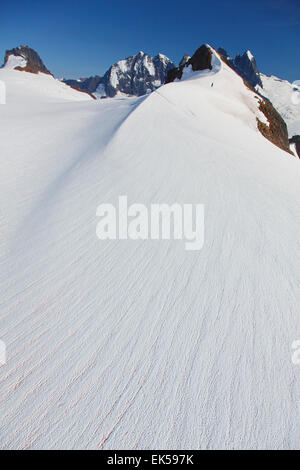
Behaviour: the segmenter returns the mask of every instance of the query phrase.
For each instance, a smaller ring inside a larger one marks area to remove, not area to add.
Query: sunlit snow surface
[[[93,101],[92,97],[85,93],[73,89],[69,86],[59,80],[48,74],[40,73],[36,74],[13,70],[5,67],[4,69],[0,69],[0,79],[6,83],[7,94],[6,99],[7,105],[10,110],[14,109],[16,113],[21,112],[27,107],[39,105],[41,109],[44,109],[43,103],[64,103],[70,101]],[[6,112],[2,108],[1,113]]]
[[[0,79],[7,80],[7,105],[0,106],[1,261],[0,292],[1,311],[0,338],[7,344],[7,364],[0,368],[0,442],[3,449],[129,449],[300,448],[300,369],[291,362],[291,343],[300,337],[300,300],[299,237],[300,229],[299,160],[273,146],[256,130],[257,101],[238,76],[226,66],[217,68],[217,59],[212,73],[196,73],[183,81],[166,85],[145,98],[127,98],[80,102],[59,98],[59,92],[31,74],[0,71]],[[119,195],[127,195],[129,203],[205,203],[205,243],[202,252],[187,252],[182,241],[99,241],[96,236],[96,208],[102,202],[117,203]]]

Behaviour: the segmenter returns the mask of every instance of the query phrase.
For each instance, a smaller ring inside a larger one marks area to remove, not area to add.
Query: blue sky
[[[58,77],[72,78],[104,73],[110,65],[118,60],[135,54],[142,50],[154,55],[160,52],[165,54],[177,63],[185,51],[191,55],[202,43],[208,43],[215,47],[223,46],[232,56],[249,48],[255,56],[260,70],[268,74],[273,74],[291,81],[300,79],[300,0],[294,0],[226,0],[205,1],[197,0],[151,2],[139,1],[108,1],[46,0],[12,1],[0,0],[0,16],[1,20],[0,39],[0,54],[4,57],[5,50],[20,45],[29,45],[37,51],[48,68]]]

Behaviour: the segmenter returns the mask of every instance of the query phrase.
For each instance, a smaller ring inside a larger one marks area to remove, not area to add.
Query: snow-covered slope
[[[0,80],[4,81],[6,85],[6,101],[8,105],[15,105],[22,110],[23,105],[30,106],[44,102],[53,103],[53,102],[78,101],[93,101],[92,97],[89,94],[76,90],[56,79],[52,75],[41,73],[34,74],[13,69],[14,62],[11,59],[6,66],[0,70]],[[10,63],[12,66],[10,69]]]
[[[81,103],[25,106],[30,96],[21,93],[23,82],[12,81],[13,95],[20,97],[14,105],[0,106],[0,160],[2,256],[0,276],[1,338],[7,345],[7,364],[1,367],[0,404],[1,425],[0,440],[2,448],[32,449],[45,448],[125,449],[266,448],[299,448],[300,369],[291,362],[291,343],[300,337],[300,274],[298,261],[300,218],[299,182],[300,178],[299,160],[280,150],[261,136],[256,127],[257,101],[237,75],[214,56],[213,70],[186,74],[182,81],[168,84],[145,98],[120,99]],[[202,252],[187,252],[180,241],[111,240],[99,241],[96,236],[96,207],[103,202],[117,203],[118,195],[127,195],[129,203],[205,203],[205,243]]]
[[[260,74],[263,86],[263,89],[259,88],[257,89],[270,100],[282,116],[286,122],[288,127],[290,137],[300,134],[300,109],[299,90],[298,93],[298,99],[294,101],[293,97],[296,88],[300,89],[293,84],[287,81],[274,76],[269,76],[262,74]]]
[[[44,102],[85,101],[94,99],[88,94],[74,89],[59,80],[55,79],[46,67],[37,52],[28,46],[20,46],[6,51],[3,65],[0,69],[0,80],[5,83],[6,91],[6,96],[4,101],[11,105],[18,104],[21,106],[25,104],[30,106]]]
[[[218,50],[229,62],[235,71],[244,78],[264,96],[269,99],[281,115],[287,124],[290,137],[300,134],[300,87],[285,80],[283,80],[275,76],[268,76],[259,72],[257,66],[254,56],[249,50],[244,53],[233,58],[229,56],[225,49],[219,48]],[[296,98],[295,93],[298,89],[298,95]]]

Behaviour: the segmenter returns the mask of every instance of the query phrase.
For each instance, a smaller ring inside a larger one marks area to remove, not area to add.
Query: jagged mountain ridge
[[[138,54],[119,61],[111,66],[106,73],[102,76],[97,75],[86,78],[72,79],[64,79],[63,81],[68,84],[89,92],[95,94],[96,98],[109,97],[114,97],[119,93],[123,93],[127,95],[141,96],[156,89],[162,84],[166,82],[168,72],[175,69],[176,65],[166,56],[162,54],[153,57],[140,51]],[[219,47],[218,51],[229,63],[233,69],[253,86],[263,86],[255,59],[249,50],[233,59],[228,54],[225,49]],[[184,66],[192,57],[185,53],[179,63],[179,68]]]
[[[254,57],[250,50],[248,50],[241,55],[239,53],[235,58],[231,58],[230,56],[224,48],[220,47],[218,51],[228,62],[231,66],[241,77],[245,79],[254,87],[258,86],[263,87],[259,71]]]
[[[61,80],[65,83],[78,91],[82,91],[90,94],[94,98],[113,97],[120,94],[131,96],[141,96],[153,91],[168,80],[168,73],[172,77],[171,81],[181,76],[176,77],[176,73],[191,62],[191,58],[186,52],[182,58],[177,69],[169,58],[162,54],[153,57],[141,51],[138,55],[119,61],[110,67],[103,77],[97,75],[76,80]],[[254,56],[249,50],[242,54],[232,59],[224,48],[219,48],[218,52],[236,72],[261,94],[270,100],[287,124],[290,138],[300,133],[300,121],[299,108],[293,105],[290,98],[293,92],[293,84],[275,77],[268,77],[259,72]],[[28,46],[20,46],[6,51],[3,67],[23,71],[52,75],[36,51]]]
[[[252,87],[249,84],[231,65],[228,60],[224,55],[219,53],[220,60],[227,64],[235,72],[243,78],[245,87],[246,85],[253,92],[255,100],[257,98],[258,108],[261,112],[261,116],[257,118],[257,127],[261,134],[275,145],[285,151],[291,153],[288,136],[287,125],[282,117],[273,106],[271,102],[258,92]],[[194,72],[198,72],[202,71],[205,73],[212,69],[216,51],[209,46],[204,44],[196,50],[192,57],[184,63],[178,67],[169,71],[166,79],[166,83],[170,83],[181,79]],[[211,87],[215,84],[212,82]]]
[[[119,61],[111,66],[103,76],[93,76],[85,79],[73,80],[64,79],[64,82],[70,85],[75,85],[84,90],[95,94],[98,98],[105,97],[113,97],[120,93],[130,95],[141,96],[156,89],[164,83],[166,75],[170,69],[175,68],[175,64],[167,57],[163,54],[159,54],[153,57],[141,51],[138,54]]]

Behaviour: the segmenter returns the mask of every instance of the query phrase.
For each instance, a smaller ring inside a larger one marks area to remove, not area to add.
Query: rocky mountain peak
[[[4,67],[12,65],[11,66],[12,69],[19,70],[34,73],[43,72],[41,73],[52,74],[46,67],[37,52],[33,49],[28,46],[23,45],[6,51],[4,63]]]
[[[171,60],[163,54],[158,54],[154,57],[140,50],[138,54],[119,61],[112,65],[102,77],[98,76],[88,78],[88,79],[79,81],[75,80],[63,80],[70,85],[75,85],[86,91],[93,93],[99,98],[109,97],[113,97],[120,93],[130,95],[140,96],[145,94],[154,90],[164,83],[167,72],[175,66]]]
[[[217,51],[237,73],[249,83],[254,89],[258,84],[262,88],[263,86],[258,68],[254,57],[250,50],[245,51],[242,55],[238,54],[235,58],[231,58],[225,49],[220,46]]]
[[[254,57],[249,50],[240,55],[238,54],[235,58],[230,60],[230,62],[234,69],[254,87],[258,85],[262,87],[262,83],[256,62]]]

